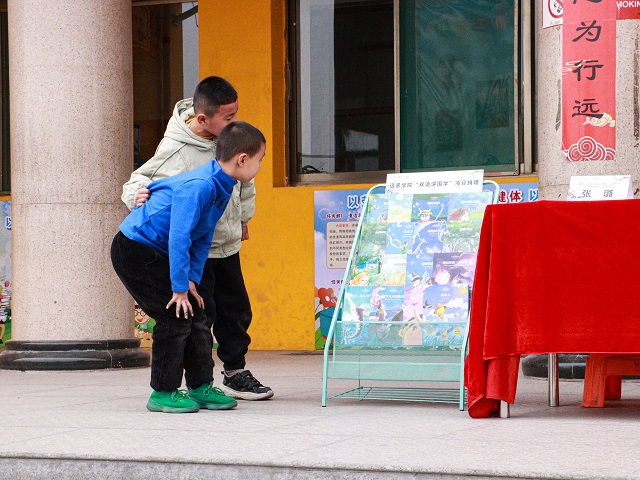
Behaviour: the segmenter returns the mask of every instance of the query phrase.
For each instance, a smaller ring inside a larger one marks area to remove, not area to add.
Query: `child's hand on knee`
[[[204,301],[197,291],[196,285],[193,281],[189,281],[189,294],[193,296],[197,302],[197,303],[200,308],[200,309],[204,310]]]
[[[184,319],[188,318],[189,316],[193,316],[193,310],[191,304],[188,299],[188,292],[173,292],[173,295],[170,301],[165,308],[169,309],[171,305],[175,303],[176,307],[176,317],[180,319],[180,312],[184,312]]]

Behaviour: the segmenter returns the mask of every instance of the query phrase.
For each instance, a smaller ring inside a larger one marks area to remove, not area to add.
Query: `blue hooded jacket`
[[[148,246],[169,258],[172,289],[175,293],[188,291],[190,279],[199,285],[216,224],[222,215],[237,181],[223,171],[215,158],[203,166],[182,174],[161,179],[148,185],[151,194],[149,200],[140,207],[133,209],[120,226],[121,232],[130,239]]]

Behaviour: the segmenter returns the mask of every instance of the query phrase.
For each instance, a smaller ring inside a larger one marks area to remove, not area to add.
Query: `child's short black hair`
[[[196,87],[193,99],[195,114],[202,113],[207,116],[211,116],[215,114],[221,105],[227,105],[236,102],[238,98],[237,92],[231,84],[226,80],[220,77],[214,76],[209,76],[201,81]]]
[[[217,139],[216,152],[216,157],[218,161],[224,162],[230,160],[236,155],[242,153],[252,156],[258,152],[263,144],[267,144],[265,138],[261,131],[248,123],[241,121],[235,121],[228,124],[221,132]]]

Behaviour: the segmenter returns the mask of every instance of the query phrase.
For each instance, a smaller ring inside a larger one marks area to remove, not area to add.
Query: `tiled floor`
[[[625,382],[622,401],[608,402],[603,409],[581,409],[582,381],[560,382],[561,407],[547,407],[547,380],[521,378],[511,419],[472,419],[455,405],[334,399],[321,408],[322,354],[309,352],[250,352],[248,368],[264,383],[273,387],[275,398],[261,402],[243,402],[233,411],[203,411],[192,414],[173,415],[147,412],[145,406],[149,393],[149,369],[59,372],[28,372],[0,371],[0,478],[55,478],[62,470],[67,478],[158,478],[176,468],[187,478],[212,478],[211,467],[226,479],[243,478],[367,478],[484,478],[623,479],[640,478],[640,383]],[[352,384],[330,380],[329,389],[337,394]]]

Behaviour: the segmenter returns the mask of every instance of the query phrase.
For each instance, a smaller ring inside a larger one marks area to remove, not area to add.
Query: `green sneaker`
[[[153,391],[147,404],[147,409],[154,412],[175,413],[184,413],[197,412],[200,408],[199,404],[190,398],[185,390],[179,390],[177,389],[172,391]]]
[[[216,387],[215,388],[211,382],[189,391],[189,397],[199,404],[203,408],[214,410],[218,410],[231,409],[237,406],[237,401],[233,398],[225,395],[223,391]]]

